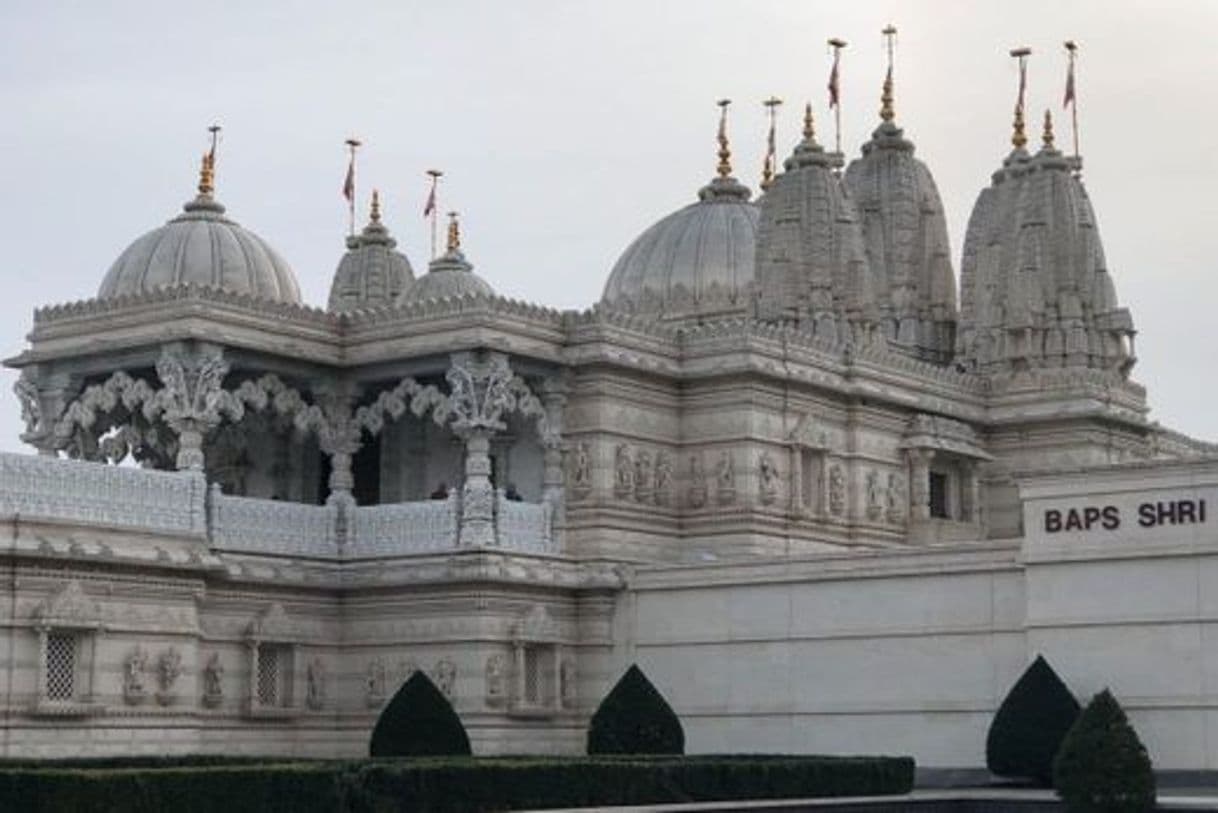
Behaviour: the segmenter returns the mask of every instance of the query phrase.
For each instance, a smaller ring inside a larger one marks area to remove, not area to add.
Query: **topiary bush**
[[[636,665],[632,664],[601,703],[590,722],[587,738],[587,751],[588,755],[605,754],[684,754],[684,734],[680,721],[670,705]]]
[[[1041,787],[1052,787],[1053,761],[1064,736],[1078,716],[1080,707],[1077,701],[1044,658],[1038,655],[1008,693],[996,713],[988,732],[986,746],[987,767],[992,773],[1000,776],[1035,780]]]
[[[1137,813],[1155,808],[1156,799],[1155,780],[1149,755],[1116,699],[1106,688],[1094,697],[1065,736],[1054,762],[1054,786],[1069,810],[1078,813]]]
[[[467,734],[458,716],[447,699],[422,671],[415,671],[397,692],[381,714],[373,731],[370,746],[370,754],[374,757],[405,756],[442,756],[471,755],[471,748]]]

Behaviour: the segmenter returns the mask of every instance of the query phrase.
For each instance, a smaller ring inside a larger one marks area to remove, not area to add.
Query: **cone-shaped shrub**
[[[1052,786],[1053,760],[1064,736],[1079,714],[1079,704],[1044,658],[1039,655],[1014,685],[998,709],[989,729],[986,745],[987,766],[992,773],[1007,777],[1031,779],[1046,787]]]
[[[635,664],[631,666],[601,703],[590,722],[587,739],[587,754],[684,754],[684,733],[678,717],[665,699]]]
[[[1054,786],[1070,811],[1077,813],[1137,813],[1155,808],[1156,790],[1151,761],[1146,750],[1116,699],[1106,688],[1093,698],[1064,738],[1054,763]]]
[[[458,716],[447,699],[422,671],[416,671],[401,687],[381,714],[372,734],[370,750],[371,757],[470,755],[471,749],[467,734]]]

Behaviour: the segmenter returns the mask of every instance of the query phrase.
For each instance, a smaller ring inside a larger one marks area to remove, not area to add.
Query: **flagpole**
[[[356,151],[362,142],[354,138],[348,138],[345,142],[349,149],[349,164],[347,181],[344,185],[344,194],[348,201],[349,213],[349,234],[353,236],[355,232],[355,163]]]
[[[1063,44],[1068,53],[1068,101],[1071,107],[1072,119],[1072,137],[1074,156],[1077,165],[1080,158],[1077,107],[1077,90],[1075,72],[1075,67],[1078,45],[1072,40],[1068,40]]]
[[[830,102],[835,112],[835,151],[839,156],[842,152],[841,143],[841,115],[840,92],[840,75],[839,70],[841,49],[847,46],[847,41],[835,37],[828,40],[829,45],[833,51],[833,64],[831,72],[830,89]]]
[[[769,189],[772,184],[775,173],[776,155],[776,120],[777,108],[782,104],[782,100],[775,96],[770,97],[762,102],[767,109],[769,120],[769,130],[767,138],[767,147],[760,187],[763,193]]]
[[[1023,148],[1027,141],[1025,131],[1025,99],[1026,93],[1027,59],[1031,53],[1031,49],[1027,47],[1020,47],[1011,50],[1009,55],[1017,60],[1019,75],[1019,83],[1014,116],[1014,123],[1012,139],[1012,143],[1017,150]]]
[[[437,204],[436,195],[439,178],[443,175],[442,171],[435,169],[429,169],[426,174],[431,177],[431,186],[427,203],[425,209],[425,214],[430,217],[431,247],[431,259],[436,259],[437,241]]]

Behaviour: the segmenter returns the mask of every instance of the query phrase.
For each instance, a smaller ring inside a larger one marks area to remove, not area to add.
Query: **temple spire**
[[[374,224],[380,224],[381,218],[379,192],[377,189],[373,189],[372,194],[370,212],[370,221]]]
[[[730,160],[731,152],[726,128],[727,116],[727,110],[731,102],[727,98],[718,100],[717,104],[721,110],[717,136],[718,146],[718,158],[717,173],[719,177],[725,179],[731,176],[732,168]]]
[[[805,109],[804,113],[802,135],[805,143],[812,145],[816,145],[814,122],[811,103],[805,103]]]
[[[448,211],[449,222],[447,228],[447,239],[446,248],[448,253],[458,252],[460,249],[460,231],[457,211]]]
[[[1046,109],[1044,115],[1044,122],[1042,136],[1043,147],[1047,150],[1054,150],[1054,135],[1051,111]]]
[[[1010,56],[1017,60],[1019,75],[1019,81],[1017,97],[1014,114],[1013,131],[1011,141],[1016,149],[1021,149],[1026,145],[1027,141],[1025,130],[1025,106],[1027,67],[1027,58],[1031,53],[1031,49],[1026,47],[1021,47],[1010,50]]]
[[[209,197],[214,193],[215,173],[215,163],[219,133],[222,127],[216,123],[208,127],[210,135],[210,146],[208,152],[204,153],[201,164],[198,192],[201,196]]]
[[[894,100],[894,53],[897,28],[890,24],[881,31],[885,41],[887,53],[887,68],[886,77],[882,87],[880,117],[885,122],[891,122],[895,119]]]

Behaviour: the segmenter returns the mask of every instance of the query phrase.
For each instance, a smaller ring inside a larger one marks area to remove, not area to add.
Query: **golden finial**
[[[460,250],[460,235],[458,217],[458,212],[454,211],[448,211],[449,222],[447,229],[447,243],[446,247],[448,252],[454,252]]]
[[[1027,143],[1025,129],[1024,110],[1026,87],[1026,76],[1027,58],[1031,53],[1031,49],[1026,47],[1021,47],[1010,50],[1010,56],[1017,60],[1019,72],[1019,84],[1014,116],[1012,143],[1017,149],[1022,149]]]
[[[732,169],[730,161],[731,154],[726,129],[727,110],[731,101],[725,98],[720,100],[716,103],[721,109],[717,139],[719,147],[717,154],[718,158],[717,173],[720,178],[730,177]]]
[[[198,190],[199,195],[207,197],[211,196],[214,190],[214,166],[212,154],[205,152],[202,157]]]
[[[379,192],[377,189],[373,189],[372,193],[370,213],[370,219],[372,223],[379,224],[381,219]]]
[[[890,122],[895,118],[894,103],[894,83],[893,79],[895,38],[897,33],[896,27],[890,24],[881,31],[886,41],[887,57],[888,62],[886,77],[882,88],[880,116],[883,121]]]
[[[1044,122],[1042,136],[1042,141],[1045,149],[1054,149],[1054,135],[1051,111],[1046,108],[1044,116]]]
[[[815,134],[812,107],[809,101],[805,106],[802,134],[805,141],[811,143],[815,141]]]
[[[767,148],[763,166],[763,173],[760,187],[763,192],[768,190],[772,184],[775,174],[776,152],[776,115],[777,109],[783,101],[774,95],[762,103],[767,109],[770,123],[767,139]]]

